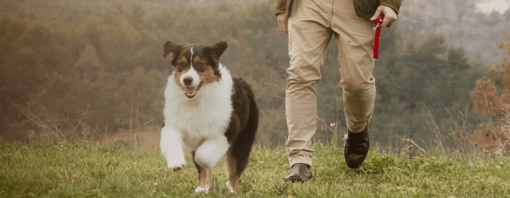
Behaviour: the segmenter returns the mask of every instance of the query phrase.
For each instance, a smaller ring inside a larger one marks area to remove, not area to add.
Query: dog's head
[[[174,67],[174,79],[176,83],[183,91],[185,96],[189,99],[195,99],[201,88],[206,85],[213,83],[221,79],[221,75],[219,66],[219,62],[222,55],[228,46],[226,42],[222,41],[212,45],[190,45],[176,44],[168,40],[164,45],[164,57],[171,53],[173,54],[171,63]]]

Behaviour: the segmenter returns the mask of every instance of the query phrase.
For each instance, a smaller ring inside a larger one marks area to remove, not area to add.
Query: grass
[[[209,194],[193,193],[198,181],[198,176],[191,160],[191,155],[186,155],[187,165],[184,169],[178,172],[169,171],[166,167],[166,163],[158,149],[151,150],[125,151],[114,147],[93,145],[85,143],[41,145],[35,144],[8,144],[0,141],[0,197],[287,197],[457,197],[507,197],[510,193],[510,161],[507,157],[491,156],[480,156],[472,158],[462,158],[436,154],[417,156],[413,159],[384,154],[375,149],[371,148],[368,158],[360,169],[350,169],[344,164],[342,147],[315,145],[314,167],[312,169],[315,179],[306,183],[285,183],[282,178],[289,173],[285,148],[267,148],[255,147],[251,156],[249,165],[241,178],[240,186],[236,195],[227,193],[225,185],[227,179],[222,162],[213,169],[213,185]]]

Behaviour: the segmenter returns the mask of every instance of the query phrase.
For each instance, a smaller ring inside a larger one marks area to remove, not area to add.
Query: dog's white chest
[[[223,135],[229,124],[232,111],[227,107],[223,109],[217,106],[210,108],[198,108],[194,110],[190,111],[183,110],[180,114],[176,115],[178,118],[178,122],[176,123],[177,129],[182,129],[183,133],[186,133],[190,136],[209,137],[213,137]]]
[[[232,101],[232,91],[233,81],[227,69],[222,70],[222,80],[212,84],[205,85],[196,98],[190,100],[185,97],[179,87],[175,85],[173,79],[169,79],[165,93],[165,107],[164,111],[165,121],[165,125],[180,131],[183,141],[184,147],[188,147],[192,150],[197,147],[206,139],[223,136],[229,125],[233,110]]]
[[[196,151],[199,146],[204,142],[206,138],[198,136],[191,136],[186,132],[188,131],[181,131],[182,145],[182,147],[185,152],[189,152]]]

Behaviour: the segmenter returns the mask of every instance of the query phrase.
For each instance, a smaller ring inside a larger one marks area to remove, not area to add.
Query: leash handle
[[[376,27],[374,27],[374,32],[377,26],[378,28],[383,21],[385,17],[385,15],[384,14],[380,14],[380,16],[376,19],[371,21],[375,24],[376,24]],[[388,24],[387,27],[390,28],[391,26],[391,24]]]
[[[373,27],[373,30],[377,32],[375,33],[374,46],[374,50],[373,57],[376,59],[380,58],[379,57],[379,47],[380,39],[381,27],[380,25],[383,21],[385,16],[384,14],[380,14],[380,16],[376,19],[371,21],[377,25]],[[386,26],[389,28],[391,27],[391,24],[390,24]]]

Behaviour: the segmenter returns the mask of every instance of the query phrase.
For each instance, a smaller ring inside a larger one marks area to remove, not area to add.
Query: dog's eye
[[[184,66],[184,63],[180,62],[182,63],[178,63],[178,66],[182,66],[180,67]]]
[[[199,62],[198,67],[203,67],[203,65],[204,64],[200,63]]]

